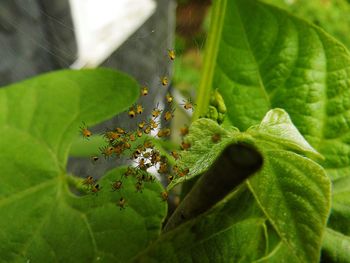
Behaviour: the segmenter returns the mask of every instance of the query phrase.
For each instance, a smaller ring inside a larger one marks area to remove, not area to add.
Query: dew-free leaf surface
[[[306,139],[325,159],[321,164],[327,170],[327,174],[333,179],[348,176],[350,171],[349,144],[350,129],[348,124],[350,120],[350,84],[349,80],[350,56],[345,47],[321,29],[293,16],[282,10],[254,0],[226,1],[223,25],[217,49],[212,86],[219,89],[224,98],[228,111],[226,118],[237,128],[244,130],[259,123],[269,109],[282,108],[290,115],[292,121]]]
[[[227,109],[226,122],[243,131],[258,125],[268,110],[275,108],[283,108],[290,116],[291,120],[312,148],[316,150],[321,156],[317,157],[317,162],[325,168],[327,176],[335,183],[342,178],[348,183],[350,171],[350,114],[350,84],[349,79],[350,57],[349,52],[344,46],[318,27],[297,18],[278,8],[253,0],[218,0],[214,7],[218,7],[221,18],[214,20],[219,28],[209,32],[216,34],[208,44],[211,61],[203,64],[207,67],[203,89],[218,89],[224,99]],[[330,221],[331,229],[337,224],[342,227],[338,229],[346,240],[349,236],[349,220],[344,203],[345,197],[334,196],[332,213]],[[284,140],[286,148],[291,146],[288,140]],[[310,152],[304,154],[310,157],[316,157]],[[265,143],[272,139],[264,136]],[[204,101],[199,98],[198,104]],[[331,235],[325,235],[326,240]],[[204,108],[199,105],[199,109]]]
[[[195,233],[189,232],[196,237],[187,237],[183,240],[198,240],[197,244],[190,245],[190,249],[179,249],[176,243],[186,228],[186,224],[164,236],[168,237],[166,242],[161,238],[159,249],[155,244],[149,252],[152,257],[167,244],[170,248],[168,253],[173,254],[174,262],[179,262],[180,258],[188,258],[198,257],[205,262],[217,257],[219,262],[251,262],[255,260],[259,262],[280,261],[294,260],[292,262],[318,262],[326,224],[330,208],[330,180],[321,166],[304,155],[319,157],[318,153],[309,145],[293,124],[285,110],[275,109],[268,112],[260,124],[253,127],[245,132],[240,132],[236,129],[225,129],[210,119],[199,119],[192,124],[189,135],[184,139],[192,145],[190,149],[182,153],[180,165],[187,165],[190,171],[187,178],[193,178],[203,173],[210,167],[229,144],[236,143],[246,143],[252,145],[262,154],[264,162],[262,169],[246,182],[248,188],[244,191],[248,198],[237,201],[237,194],[226,198],[232,210],[226,211],[216,208],[199,218],[188,223],[187,227],[202,225],[202,221],[211,220],[217,217],[216,232],[214,240],[209,223]],[[234,239],[240,237],[245,244],[259,240],[263,237],[255,236],[259,231],[254,234],[245,233],[244,227],[246,223],[253,224],[248,227],[253,231],[254,227],[264,227],[266,240],[273,239],[277,240],[271,245],[267,240],[265,245],[260,243],[263,249],[253,245],[249,248],[243,246],[234,246]],[[226,232],[231,227],[219,223],[219,218],[225,218],[229,214],[233,217],[243,214],[250,216],[259,221],[250,221],[236,225],[235,220],[231,221],[232,232]],[[260,213],[257,219],[255,214],[250,214],[249,206],[254,206]],[[184,180],[183,176],[173,180],[171,187]],[[220,135],[220,141],[213,140],[213,135]],[[220,176],[235,176],[231,171],[227,171],[227,175]],[[202,258],[196,250],[205,251]],[[217,243],[221,244],[209,249],[209,246]],[[244,239],[251,234],[252,239]],[[206,245],[208,240],[212,240],[210,245]]]
[[[196,218],[163,235],[145,251],[136,257],[134,262],[230,262],[251,262],[263,256],[267,248],[266,223],[266,219],[259,208],[254,201],[254,198],[245,186],[233,193],[233,197],[221,203],[210,212]],[[244,207],[239,204],[246,204]]]
[[[139,92],[137,83],[126,75],[107,69],[92,70],[72,71],[65,70],[47,74],[0,89],[0,175],[1,179],[0,190],[0,262],[125,262],[147,246],[149,242],[158,235],[165,212],[165,205],[159,197],[162,187],[157,183],[151,184],[144,189],[144,193],[136,193],[132,178],[125,179],[122,192],[111,192],[111,182],[122,175],[123,168],[109,172],[99,183],[101,190],[97,195],[88,194],[81,196],[73,195],[67,183],[73,180],[64,172],[72,139],[79,133],[79,127],[84,122],[89,126],[107,119],[124,110],[137,99]],[[121,211],[116,204],[122,195],[126,200],[126,208]],[[75,178],[77,188],[82,188],[81,181]]]

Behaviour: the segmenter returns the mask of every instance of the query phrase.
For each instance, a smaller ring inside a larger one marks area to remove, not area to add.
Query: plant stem
[[[227,0],[215,0],[213,4],[212,12],[211,17],[211,22],[208,34],[205,50],[203,66],[201,74],[201,78],[198,90],[197,98],[196,105],[197,103],[196,110],[193,116],[193,121],[197,119],[201,116],[207,113],[207,110],[209,105],[213,79],[216,60],[224,20],[224,15],[226,7]]]
[[[207,172],[200,177],[194,186],[180,204],[168,221],[164,229],[164,233],[191,219],[205,212],[222,199],[245,180],[257,171],[262,166],[263,160],[261,154],[250,145],[240,143],[238,144],[232,144],[226,147],[225,149]]]

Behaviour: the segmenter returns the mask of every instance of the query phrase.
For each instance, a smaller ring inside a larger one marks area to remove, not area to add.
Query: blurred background
[[[199,82],[203,56],[203,50],[207,36],[210,22],[211,0],[42,0],[2,0],[0,4],[0,85],[3,86],[41,73],[64,68],[83,68],[100,66],[114,68],[130,74],[142,85],[148,86],[151,94],[142,103],[147,114],[159,103],[162,103],[167,90],[159,88],[161,76],[168,76],[170,80],[169,90],[180,105],[184,99],[196,97],[196,88]],[[264,0],[264,2],[280,7],[319,26],[350,48],[350,1],[344,0]],[[116,165],[115,161],[92,165],[88,157],[75,155],[73,150],[68,166],[69,171],[78,175],[92,174],[97,177]],[[175,117],[171,124],[173,131],[172,142],[179,143],[178,129],[191,120],[191,111],[185,111],[178,105]],[[122,126],[127,129],[133,129],[136,122],[130,122],[126,114],[120,114],[112,119],[93,128],[96,133],[102,132],[108,127]],[[176,58],[173,62],[168,59],[167,53],[170,48],[175,50]]]

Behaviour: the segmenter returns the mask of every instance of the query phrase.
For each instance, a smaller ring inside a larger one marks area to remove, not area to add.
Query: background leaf
[[[322,259],[326,262],[349,262],[350,256],[350,240],[349,236],[346,236],[340,233],[329,228],[327,228],[324,241]]]
[[[322,256],[326,261],[333,262],[350,262],[350,193],[350,177],[344,177],[333,181],[333,187],[332,192],[333,196],[332,203],[332,212],[330,217],[328,221],[328,226],[324,240],[323,245],[324,250]]]
[[[348,175],[350,170],[349,145],[349,130],[350,90],[350,85],[348,79],[348,69],[350,65],[350,57],[348,51],[338,42],[319,28],[288,14],[282,10],[262,3],[258,1],[246,0],[226,1],[224,26],[220,36],[220,44],[217,50],[216,66],[212,86],[217,87],[224,98],[228,111],[228,118],[235,127],[244,130],[259,123],[268,110],[274,108],[283,108],[290,116],[292,121],[310,144],[325,157],[325,161],[321,163],[326,169],[328,174],[333,179]]]
[[[241,0],[229,1],[221,0],[217,6],[221,7],[222,30],[210,31],[216,34],[216,41],[220,45],[211,45],[212,60],[210,67],[214,71],[212,80],[207,78],[206,88],[218,88],[225,101],[228,110],[226,120],[239,129],[244,130],[259,123],[267,111],[273,108],[283,108],[290,116],[292,121],[311,146],[325,158],[318,162],[325,168],[327,175],[334,181],[350,175],[350,130],[349,126],[350,118],[350,84],[349,79],[350,57],[349,53],[344,46],[318,27],[295,17],[280,9],[254,0]],[[349,221],[344,220],[343,227],[348,229]],[[332,209],[332,213],[337,213],[336,209]],[[347,236],[347,232],[341,232]]]
[[[146,187],[143,194],[135,193],[133,178],[124,181],[124,187],[121,193],[109,191],[111,182],[122,175],[123,169],[111,172],[98,183],[103,187],[98,195],[74,196],[68,188],[68,182],[75,178],[65,175],[65,167],[71,141],[77,134],[82,121],[90,125],[100,122],[124,110],[137,99],[139,92],[137,83],[126,75],[106,69],[76,71],[61,71],[47,74],[0,89],[0,146],[1,150],[0,155],[1,179],[0,194],[0,260],[6,262],[19,261],[48,262],[52,261],[77,262],[124,262],[137,253],[159,234],[161,223],[166,212],[166,207],[159,197],[162,188],[157,182]],[[122,211],[115,205],[122,195],[126,198],[128,207]]]

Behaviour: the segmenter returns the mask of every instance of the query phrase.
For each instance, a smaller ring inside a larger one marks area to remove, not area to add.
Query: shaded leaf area
[[[329,228],[326,229],[326,230],[322,253],[322,262],[350,262],[350,240],[349,236],[346,236],[339,232],[333,230]]]
[[[266,247],[265,225],[266,221],[259,208],[254,202],[253,197],[245,187],[242,188],[233,194],[234,198],[222,203],[209,212],[197,218],[192,220],[165,234],[145,251],[140,254],[133,262],[237,262],[241,260],[251,261],[259,257],[264,254]],[[247,206],[242,206],[239,204],[247,204]]]
[[[275,151],[271,150],[265,156],[265,168],[253,178],[249,180],[249,186],[265,214],[282,240],[294,255],[299,258],[300,262],[316,262],[318,261],[327,219],[330,209],[330,182],[322,167],[311,161],[292,152],[280,151]]]
[[[290,114],[292,121],[309,143],[326,158],[321,164],[332,179],[348,176],[350,169],[350,131],[349,124],[350,118],[350,86],[349,77],[350,59],[349,52],[337,41],[322,30],[279,9],[253,0],[227,1],[223,30],[220,36],[221,41],[217,51],[216,66],[214,74],[213,87],[218,87],[228,109],[228,118],[235,127],[245,130],[251,126],[258,124],[268,110],[277,107],[282,108]]]
[[[242,185],[241,187],[231,194],[224,200],[219,203],[210,211],[196,218],[163,235],[146,250],[137,256],[133,262],[245,262],[283,262],[283,260],[288,258],[288,262],[298,262],[294,255],[290,254],[271,227],[246,185]]]
[[[350,262],[350,194],[350,177],[346,177],[333,181],[333,188],[332,212],[330,217],[328,221],[328,226],[325,237],[323,245],[323,258],[325,258],[326,262]]]
[[[335,182],[339,179],[350,177],[350,83],[349,79],[350,59],[349,53],[343,45],[319,28],[293,16],[278,8],[253,0],[236,0],[234,1],[225,1],[225,7],[222,13],[224,18],[222,31],[215,37],[220,38],[220,43],[216,50],[214,77],[211,84],[212,88],[218,88],[224,99],[228,110],[226,118],[232,125],[242,130],[258,124],[268,110],[275,108],[282,108],[287,111],[296,127],[305,138],[324,158],[317,160],[325,169],[328,176]],[[350,219],[344,208],[339,213],[339,207],[344,207],[344,202],[334,195],[332,214],[330,223],[332,229],[334,224],[343,226],[337,230],[347,237]],[[349,180],[345,180],[346,185],[350,185]],[[339,223],[334,223],[339,219]]]
[[[270,262],[273,257],[276,262],[288,261],[290,256],[297,262],[318,262],[326,223],[330,209],[330,181],[322,167],[304,155],[320,156],[317,152],[309,145],[292,123],[287,113],[279,108],[268,112],[260,125],[254,127],[245,132],[240,132],[235,129],[225,129],[212,120],[206,119],[199,119],[192,124],[189,135],[184,139],[193,144],[191,148],[182,154],[181,165],[188,165],[190,171],[187,179],[194,178],[205,171],[201,166],[210,167],[228,144],[240,142],[247,143],[255,147],[262,154],[264,161],[263,168],[248,181],[249,190],[253,197],[248,202],[241,202],[241,206],[250,206],[249,202],[257,204],[274,234],[276,241],[276,248],[263,254],[255,260]],[[220,141],[212,141],[213,134],[220,134]],[[184,180],[182,177],[174,179],[173,185]],[[236,253],[245,253],[244,249],[237,248]],[[221,232],[219,230],[216,237],[220,239]],[[189,253],[188,257],[193,257],[193,253]],[[252,262],[246,259],[241,262]],[[269,232],[266,237],[271,237]]]
[[[90,125],[100,122],[124,110],[138,98],[138,84],[126,75],[110,70],[98,69],[92,70],[54,72],[0,89],[0,151],[1,182],[0,193],[0,261],[7,262],[21,261],[42,262],[124,262],[144,248],[159,234],[161,223],[165,214],[166,206],[159,197],[162,187],[157,183],[151,184],[144,189],[144,194],[136,193],[133,179],[124,180],[122,192],[111,192],[111,182],[119,178],[125,169],[119,169],[111,172],[99,182],[101,191],[95,195],[82,184],[82,179],[76,179],[65,174],[65,166],[71,142],[79,131],[79,127],[83,121]],[[68,187],[69,182],[75,182],[78,189],[86,189],[87,195],[79,197],[73,195]],[[120,210],[117,204],[123,195],[127,202],[125,210]],[[126,245],[128,249],[120,250]],[[118,96],[122,91],[123,97]]]

